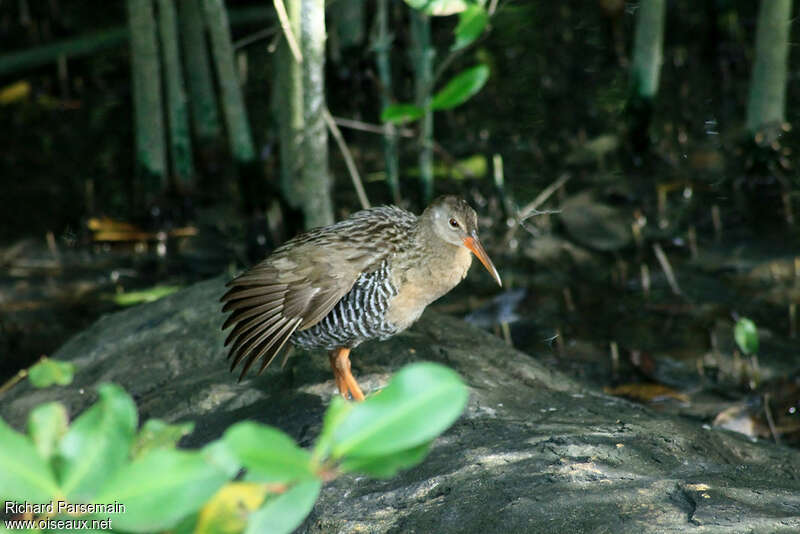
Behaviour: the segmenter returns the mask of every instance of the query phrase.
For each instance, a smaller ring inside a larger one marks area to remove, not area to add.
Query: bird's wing
[[[259,375],[280,351],[295,331],[309,328],[324,318],[350,289],[361,274],[377,268],[384,259],[395,252],[413,223],[413,215],[403,212],[408,217],[399,224],[396,219],[386,223],[386,218],[374,212],[386,208],[376,208],[358,214],[333,226],[314,230],[292,239],[263,261],[227,284],[230,288],[220,301],[226,302],[222,312],[232,312],[223,325],[223,330],[235,325],[225,341],[225,346],[232,344],[228,357],[232,360],[231,371],[244,359],[240,380],[255,362],[263,357]]]

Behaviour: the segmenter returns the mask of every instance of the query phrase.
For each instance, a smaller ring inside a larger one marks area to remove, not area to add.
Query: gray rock
[[[336,533],[637,532],[794,532],[800,531],[800,453],[764,442],[753,443],[727,431],[705,429],[700,422],[660,415],[632,403],[591,391],[462,321],[428,312],[414,328],[388,341],[363,344],[353,355],[354,372],[367,392],[382,386],[399,367],[416,360],[436,361],[456,369],[471,386],[471,398],[464,416],[438,441],[424,463],[387,481],[345,475],[326,485],[312,513],[299,532]],[[226,369],[218,301],[224,282],[218,277],[161,300],[105,317],[66,344],[54,357],[75,362],[79,368],[72,386],[35,390],[22,382],[0,399],[0,415],[21,429],[32,406],[48,400],[65,402],[73,416],[95,400],[97,383],[112,381],[124,386],[135,398],[143,418],[158,417],[170,421],[195,420],[197,429],[181,443],[192,448],[220,436],[226,427],[245,418],[276,425],[308,447],[319,433],[322,415],[335,389],[325,355],[297,353],[282,372],[278,366],[239,384]]]

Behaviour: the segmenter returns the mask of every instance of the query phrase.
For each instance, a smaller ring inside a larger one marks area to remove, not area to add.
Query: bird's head
[[[481,262],[500,286],[503,286],[498,272],[481,243],[477,233],[478,225],[476,213],[467,202],[457,196],[443,196],[436,199],[425,211],[422,216],[431,226],[434,234],[445,242],[458,246],[463,246],[470,250]]]

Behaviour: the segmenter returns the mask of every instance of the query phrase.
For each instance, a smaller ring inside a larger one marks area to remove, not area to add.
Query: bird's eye
[[[459,227],[459,225],[458,221],[454,218],[450,218],[449,221],[451,228],[455,228],[454,229]]]

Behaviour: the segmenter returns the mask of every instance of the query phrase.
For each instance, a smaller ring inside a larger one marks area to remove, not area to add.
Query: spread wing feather
[[[225,347],[231,342],[233,338],[237,336],[243,331],[274,313],[281,311],[282,307],[275,307],[273,303],[266,303],[266,304],[254,306],[248,309],[237,310],[228,317],[223,325],[223,331],[234,323],[238,323],[236,328],[230,332],[229,338],[225,343]]]
[[[311,327],[321,321],[348,292],[361,274],[376,269],[386,257],[395,253],[408,238],[416,222],[414,215],[394,207],[382,207],[362,211],[335,225],[312,230],[293,239],[274,251],[268,258],[228,283],[229,289],[221,299],[224,303],[223,312],[232,312],[223,325],[223,330],[235,326],[226,339],[225,346],[230,345],[228,358],[232,360],[231,370],[244,361],[240,380],[258,359],[264,358],[258,374],[264,370],[291,338],[293,332]]]

